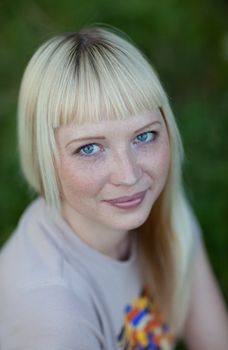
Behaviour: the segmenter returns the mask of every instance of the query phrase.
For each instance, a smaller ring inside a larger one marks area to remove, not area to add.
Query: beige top
[[[118,261],[102,254],[88,246],[75,235],[63,219],[53,210],[47,207],[43,199],[38,199],[26,210],[19,223],[18,227],[0,253],[0,350],[102,350],[122,349],[118,342],[118,338],[123,330],[124,311],[128,303],[140,294],[143,287],[138,268],[137,244],[133,235],[132,238],[131,255],[127,261]]]

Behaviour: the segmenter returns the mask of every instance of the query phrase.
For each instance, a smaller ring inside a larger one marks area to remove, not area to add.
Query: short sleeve
[[[104,348],[103,339],[102,335],[99,331],[99,329],[85,310],[84,306],[84,302],[77,300],[73,292],[64,287],[54,286],[50,287],[43,287],[26,292],[10,305],[6,307],[5,311],[0,317],[0,350],[42,350],[46,349],[51,350],[100,350]]]

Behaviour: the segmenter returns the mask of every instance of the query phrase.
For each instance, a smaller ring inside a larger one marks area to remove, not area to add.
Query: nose
[[[110,179],[111,183],[117,186],[120,185],[131,186],[137,183],[141,177],[142,173],[142,170],[140,164],[138,164],[136,157],[133,153],[129,151],[124,151],[126,152],[121,151],[113,157],[113,160],[111,166],[110,164],[111,172]]]

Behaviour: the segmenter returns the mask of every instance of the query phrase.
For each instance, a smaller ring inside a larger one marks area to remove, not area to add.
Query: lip
[[[125,196],[109,200],[105,200],[105,201],[113,206],[123,209],[133,208],[139,206],[144,199],[144,198],[147,191],[146,189],[145,191],[139,192],[131,196]]]
[[[131,196],[125,196],[109,200],[105,200],[106,202],[113,203],[120,203],[132,201],[140,198],[146,193],[146,189],[145,191],[139,192]]]

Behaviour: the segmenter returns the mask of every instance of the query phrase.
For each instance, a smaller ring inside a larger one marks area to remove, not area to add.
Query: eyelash
[[[145,131],[145,132],[138,134],[135,138],[136,141],[133,141],[133,144],[136,145],[140,144],[145,145],[151,143],[155,141],[158,135],[158,132],[156,131]],[[94,156],[96,156],[99,151],[96,151],[98,152],[88,154],[82,153],[83,149],[90,146],[97,146],[101,148],[101,152],[103,152],[104,148],[104,147],[98,144],[94,143],[89,143],[77,149],[73,154],[76,154],[80,156],[80,157],[84,157],[88,158]],[[151,139],[147,140],[143,140],[141,141],[136,139],[140,136],[147,135],[145,134],[149,135],[149,134],[154,136]]]

